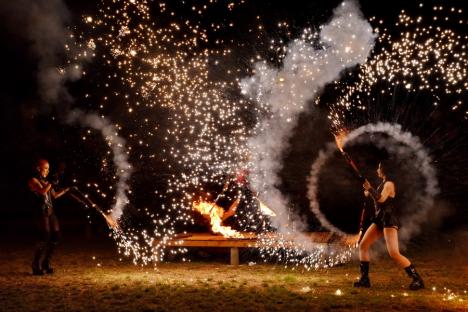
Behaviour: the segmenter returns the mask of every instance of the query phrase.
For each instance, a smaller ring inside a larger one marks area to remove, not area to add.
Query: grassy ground
[[[430,248],[423,254],[412,256],[426,282],[427,289],[415,292],[407,290],[408,278],[385,257],[377,261],[371,268],[372,289],[354,289],[351,285],[358,275],[356,261],[334,268],[308,272],[286,269],[282,266],[273,264],[230,266],[224,262],[180,262],[160,264],[156,270],[152,267],[137,267],[125,260],[119,261],[120,257],[110,244],[81,241],[64,241],[57,252],[55,260],[56,273],[49,276],[33,277],[29,271],[32,245],[25,243],[0,243],[0,311],[7,311],[231,311],[395,311],[468,311],[468,264],[464,255],[450,250],[450,246],[445,250]]]

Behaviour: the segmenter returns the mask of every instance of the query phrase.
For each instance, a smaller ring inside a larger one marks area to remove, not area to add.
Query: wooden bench
[[[263,240],[254,233],[244,233],[242,238],[231,238],[220,235],[216,235],[211,233],[184,233],[176,235],[173,239],[167,242],[166,246],[179,247],[205,247],[230,248],[230,265],[239,265],[239,248],[249,248],[274,247],[293,247],[297,246],[297,242],[284,236],[283,235],[281,241],[276,233],[265,234],[261,237],[269,239],[269,244],[263,243]],[[309,243],[329,245],[327,244],[336,243],[346,245],[351,245],[355,236],[351,235],[346,237],[339,237],[329,232],[308,232],[306,233],[302,233]],[[159,240],[153,243],[158,244]]]

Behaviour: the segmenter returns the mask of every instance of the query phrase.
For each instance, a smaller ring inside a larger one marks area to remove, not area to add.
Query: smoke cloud
[[[113,217],[117,219],[121,216],[123,208],[128,201],[125,191],[129,190],[128,183],[131,172],[127,154],[125,152],[125,140],[118,136],[116,129],[108,119],[100,117],[92,113],[88,114],[78,110],[71,110],[73,99],[66,87],[67,82],[75,81],[81,78],[83,65],[90,60],[91,53],[80,53],[75,62],[63,66],[66,52],[74,49],[73,36],[67,28],[72,16],[63,0],[20,0],[3,2],[0,6],[0,15],[5,21],[8,27],[30,43],[30,52],[37,60],[37,70],[38,92],[40,97],[44,104],[43,109],[47,110],[50,105],[56,105],[63,114],[62,118],[70,123],[79,123],[84,126],[99,130],[113,152],[113,160],[117,171],[116,175],[118,179],[116,191],[116,200],[112,213]]]
[[[50,104],[64,103],[65,106],[71,101],[71,97],[64,85],[68,81],[73,81],[79,79],[82,71],[79,64],[70,65],[65,68],[59,68],[59,65],[63,64],[63,58],[65,50],[71,38],[66,26],[69,22],[71,16],[64,2],[60,0],[20,0],[3,2],[0,7],[1,16],[11,30],[30,43],[29,48],[31,54],[37,59],[37,71],[38,91],[40,96],[43,101]]]
[[[364,143],[369,139],[369,135],[376,133],[384,133],[388,135],[390,139],[381,138],[377,141],[371,141],[382,149],[386,149],[390,154],[395,156],[400,163],[410,163],[420,174],[424,179],[424,184],[422,189],[418,189],[412,190],[412,195],[409,202],[405,203],[405,208],[406,212],[402,217],[402,227],[399,231],[399,237],[404,243],[421,231],[422,226],[428,222],[430,218],[435,216],[434,205],[434,200],[439,192],[437,176],[436,171],[432,165],[432,160],[424,146],[417,137],[408,132],[403,131],[400,125],[387,123],[378,123],[363,126],[350,132],[343,143],[345,145]],[[308,194],[312,211],[319,220],[323,226],[339,234],[345,234],[327,220],[320,210],[317,197],[318,184],[318,180],[321,169],[328,159],[337,149],[335,144],[330,143],[325,150],[320,152],[318,157],[312,166],[311,172],[309,178]],[[437,212],[440,216],[448,214],[448,210],[442,208]],[[415,182],[412,184],[416,185],[419,183]],[[406,178],[416,178],[410,176]],[[396,141],[401,144],[395,144]]]
[[[281,231],[288,231],[284,225],[288,223],[288,202],[278,188],[280,181],[278,174],[282,167],[282,154],[288,147],[288,141],[295,126],[299,115],[307,109],[309,101],[316,97],[326,84],[339,78],[342,70],[365,62],[374,44],[375,35],[370,25],[364,18],[355,2],[345,1],[335,9],[330,22],[322,26],[320,32],[315,37],[315,42],[311,42],[310,35],[306,31],[301,38],[290,43],[281,68],[277,69],[264,62],[255,63],[253,76],[243,79],[240,84],[242,93],[258,104],[260,108],[268,112],[265,117],[261,119],[254,130],[255,134],[249,139],[248,144],[252,154],[251,161],[252,165],[250,181],[254,189],[260,192],[262,199],[277,212],[278,217],[273,220],[275,226]],[[301,229],[300,220],[295,220],[297,229]]]
[[[117,220],[122,216],[124,206],[129,202],[126,192],[129,190],[128,182],[130,178],[132,167],[128,160],[128,156],[125,150],[125,140],[119,136],[116,128],[108,119],[101,117],[96,114],[84,113],[83,111],[75,109],[69,113],[68,122],[73,123],[78,122],[84,126],[99,130],[113,153],[113,162],[116,168],[117,183],[116,192],[116,201],[112,210],[111,214],[114,219]]]

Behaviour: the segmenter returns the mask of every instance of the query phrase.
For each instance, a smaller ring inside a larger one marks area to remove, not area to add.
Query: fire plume
[[[241,238],[243,237],[241,233],[235,230],[228,226],[222,226],[223,219],[222,218],[224,214],[224,209],[213,202],[203,201],[197,201],[193,202],[192,206],[194,210],[198,211],[201,215],[209,220],[211,226],[211,230],[215,233],[219,233],[225,237],[237,238]]]
[[[338,148],[342,153],[344,152],[343,147],[344,140],[346,139],[347,134],[346,130],[342,129],[343,130],[339,130],[336,134],[334,134],[336,144]]]

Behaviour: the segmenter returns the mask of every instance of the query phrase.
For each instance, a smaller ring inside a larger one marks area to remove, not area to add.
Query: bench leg
[[[231,247],[233,248],[230,248],[230,264],[233,265],[239,265],[239,248],[235,247]]]

